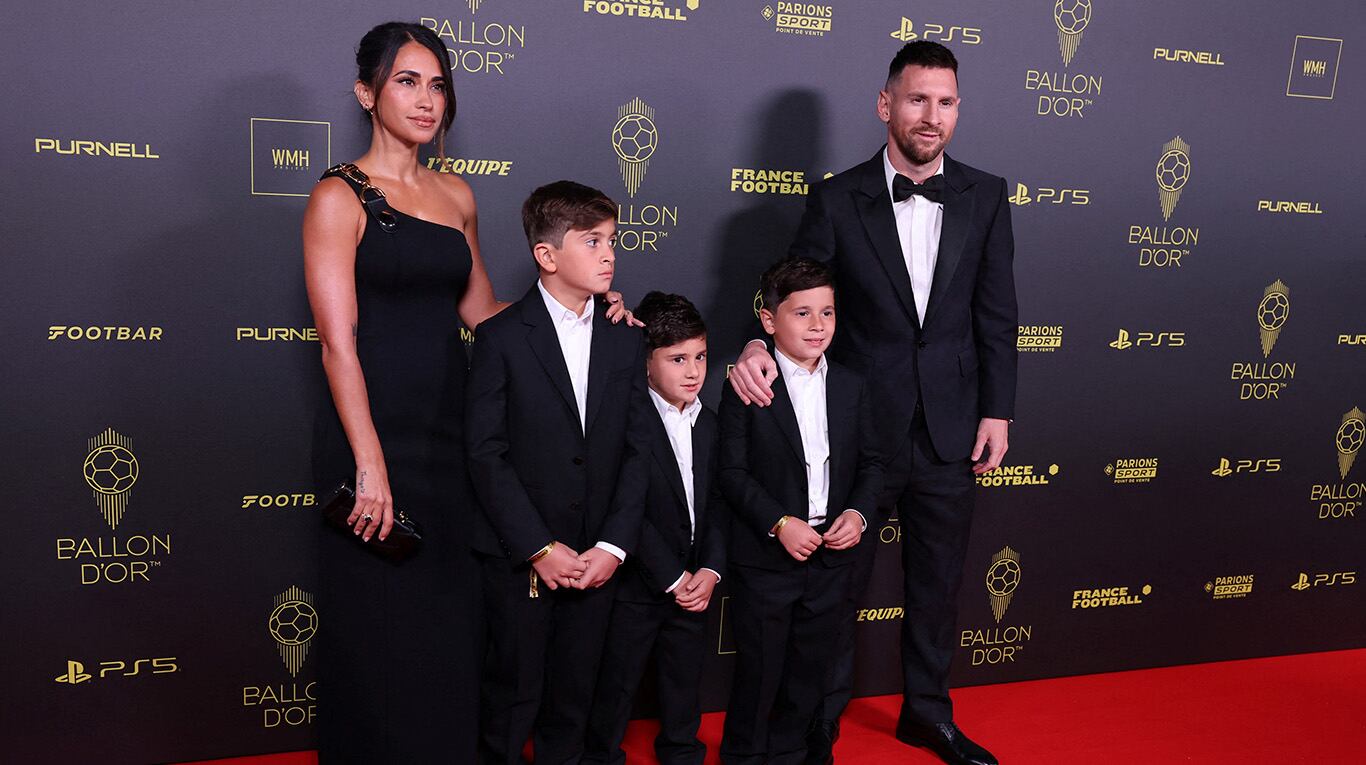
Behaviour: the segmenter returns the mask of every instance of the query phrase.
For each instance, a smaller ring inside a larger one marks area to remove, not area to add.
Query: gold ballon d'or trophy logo
[[[109,428],[102,433],[88,440],[88,453],[83,464],[83,473],[103,516],[112,529],[116,529],[126,510],[130,491],[139,476],[139,463],[131,448],[132,444],[130,439]]]
[[[1021,579],[1020,555],[1015,551],[1007,546],[993,556],[992,563],[986,575],[986,584],[994,617],[998,625],[1003,619]]]
[[[654,109],[645,104],[641,99],[637,98],[619,107],[619,118],[612,131],[612,143],[618,158],[621,175],[629,195],[634,197],[648,169],[649,160],[658,146],[658,131],[654,121]]]
[[[306,658],[309,644],[318,631],[319,617],[313,605],[313,596],[295,586],[289,588],[274,598],[275,606],[268,619],[268,631],[277,643],[282,661],[292,676],[296,676]]]
[[[1265,358],[1269,356],[1288,317],[1289,306],[1288,288],[1282,281],[1278,280],[1265,288],[1264,295],[1257,308],[1257,317],[1260,330],[1261,345]]]
[[[1182,189],[1189,179],[1191,167],[1189,152],[1190,146],[1178,136],[1163,145],[1164,152],[1156,165],[1156,178],[1159,189],[1159,198],[1165,221],[1169,220],[1180,198]]]
[[[1366,417],[1359,408],[1355,407],[1343,415],[1341,424],[1335,435],[1340,477],[1344,480],[1351,469],[1366,436]]]
[[[1092,0],[1056,0],[1053,10],[1053,17],[1058,30],[1059,47],[1065,66],[1069,66],[1080,44],[1083,32],[1091,20],[1092,10]]]

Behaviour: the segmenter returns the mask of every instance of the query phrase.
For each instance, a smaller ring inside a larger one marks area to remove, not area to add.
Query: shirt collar
[[[700,398],[696,398],[687,406],[680,413],[678,409],[668,402],[652,388],[647,388],[653,403],[662,418],[667,418],[670,411],[676,415],[680,415],[688,420],[690,426],[694,426],[702,408]]]
[[[828,368],[825,354],[822,354],[814,372],[810,372],[787,357],[775,347],[775,355],[777,364],[785,382],[789,381],[796,376],[803,376],[820,377],[823,382]]]
[[[882,154],[886,184],[890,195],[894,194],[893,189],[893,182],[898,172],[892,164],[890,160],[888,147],[884,147],[884,150]],[[935,172],[930,175],[943,175],[944,169],[944,156],[941,152],[939,165]]]
[[[563,305],[549,293],[542,282],[538,278],[537,285],[549,314],[556,323],[571,323],[576,322],[584,324],[590,323],[593,317],[595,300],[590,297],[582,315],[577,315],[571,310]]]

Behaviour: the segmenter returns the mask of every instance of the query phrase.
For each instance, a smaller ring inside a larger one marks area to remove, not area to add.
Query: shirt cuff
[[[617,558],[620,562],[624,562],[626,556],[626,552],[620,548],[605,541],[599,541],[595,546],[596,549],[602,549]]]
[[[757,342],[762,343],[766,349],[767,347],[767,341],[759,338],[754,338],[747,342],[742,350],[747,349],[750,344]]]
[[[685,572],[679,575],[679,576],[665,591],[666,594],[672,593],[682,582],[684,578],[687,574],[686,570]]]
[[[862,527],[861,532],[866,532],[868,527],[868,523],[866,517],[862,513],[855,509],[849,508],[843,512],[852,512],[856,513],[859,517],[862,523]]]

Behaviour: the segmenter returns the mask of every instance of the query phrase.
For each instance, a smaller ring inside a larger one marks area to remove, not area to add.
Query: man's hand
[[[863,529],[863,517],[857,512],[851,509],[843,512],[836,520],[822,538],[827,548],[833,550],[844,550],[855,546],[859,543]]]
[[[585,574],[585,566],[576,552],[563,543],[556,543],[550,552],[532,564],[540,580],[553,590],[563,587],[572,587],[575,581]]]
[[[688,611],[697,612],[705,611],[708,606],[710,598],[719,579],[713,571],[706,569],[701,569],[695,573],[690,575],[683,584],[674,590],[676,602],[679,606]]]
[[[605,299],[610,304],[605,316],[614,324],[620,323],[624,318],[628,326],[644,327],[643,322],[639,321],[630,310],[626,308],[624,300],[620,292],[614,291],[606,292]]]
[[[983,418],[980,422],[971,459],[974,463],[973,472],[978,475],[986,473],[999,467],[1008,449],[1008,419]]]
[[[762,342],[751,341],[745,348],[730,373],[729,378],[732,387],[745,405],[755,404],[762,407],[772,404],[773,396],[771,384],[778,376],[777,364]]]
[[[822,537],[810,527],[807,522],[794,517],[789,517],[788,521],[777,533],[777,539],[794,559],[804,562],[809,558],[822,543]]]
[[[578,560],[582,562],[586,569],[585,573],[572,585],[576,588],[583,590],[600,587],[608,581],[621,563],[613,554],[595,546],[579,556]]]

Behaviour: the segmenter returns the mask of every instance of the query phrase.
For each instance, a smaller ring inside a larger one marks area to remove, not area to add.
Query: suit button
[[[578,465],[583,465],[584,461],[583,457],[579,456],[575,456],[572,460],[573,464],[577,466]]]
[[[918,342],[918,346],[921,350],[922,349],[926,348],[928,344],[927,342],[922,340]]]

